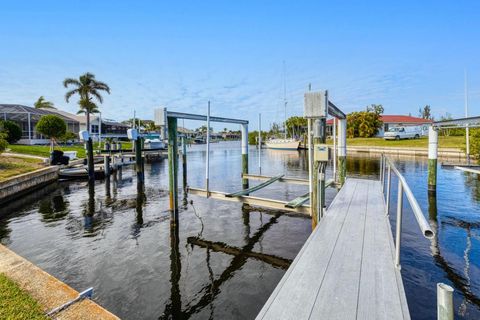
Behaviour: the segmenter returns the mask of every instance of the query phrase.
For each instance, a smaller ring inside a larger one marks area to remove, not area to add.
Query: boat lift
[[[186,185],[186,164],[185,147],[182,155],[184,192],[229,201],[239,202],[280,210],[312,215],[313,228],[322,216],[325,205],[325,188],[338,184],[343,184],[345,178],[346,164],[346,115],[329,100],[327,91],[319,91],[305,93],[305,116],[308,120],[309,162],[309,179],[288,178],[283,175],[270,176],[250,175],[248,168],[248,120],[216,117],[210,116],[210,102],[208,103],[207,114],[203,115],[185,113],[169,111],[165,108],[155,110],[155,124],[163,127],[164,135],[168,136],[169,191],[170,203],[170,209],[175,216],[178,212],[178,153],[177,120],[181,119],[207,121],[207,147],[205,181],[205,188],[190,187]],[[241,124],[242,174],[242,190],[231,193],[210,190],[209,183],[209,148],[210,122]],[[282,201],[251,196],[252,193],[266,187],[275,182],[279,182],[309,185],[309,192],[289,201]],[[329,147],[325,144],[326,140],[326,118],[329,114],[339,121],[338,140],[338,153],[337,149],[337,136],[334,134],[334,158],[335,168],[338,154],[339,168],[339,179],[334,178],[327,181],[325,177],[325,169],[330,157]],[[249,187],[249,180],[263,180],[263,182],[253,187]],[[309,199],[312,205],[304,205]]]
[[[472,117],[433,122],[429,129],[429,137],[428,158],[428,189],[429,193],[436,194],[437,176],[437,169],[438,147],[438,132],[440,129],[463,128],[467,129],[470,128],[480,128],[480,116],[475,116],[477,117]],[[467,137],[467,164],[470,165],[469,139]],[[467,170],[456,168],[464,171],[468,171]],[[471,172],[477,170],[469,170]]]

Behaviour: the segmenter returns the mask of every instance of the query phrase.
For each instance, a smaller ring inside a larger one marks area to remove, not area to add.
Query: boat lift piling
[[[208,101],[207,114],[207,118],[206,122],[207,126],[206,139],[206,165],[205,188],[207,192],[207,198],[209,195],[209,166],[210,146],[210,101]]]
[[[169,176],[169,185],[170,209],[174,214],[178,213],[178,183],[177,179],[178,169],[177,120],[182,119],[203,121],[207,121],[207,128],[211,122],[215,122],[239,124],[242,126],[242,170],[243,174],[248,174],[248,121],[246,120],[223,118],[210,116],[209,112],[205,115],[200,115],[168,111],[164,108],[155,110],[155,124],[166,127],[168,132],[168,154]],[[212,192],[208,189],[195,189],[199,192],[209,197]],[[248,179],[242,177],[242,189],[248,189]],[[209,179],[209,161],[207,152],[206,169],[206,180]],[[184,181],[186,182],[186,169],[185,171]],[[186,166],[186,157],[185,159],[185,168]]]
[[[436,193],[437,179],[437,169],[438,147],[438,131],[441,129],[463,128],[467,129],[472,128],[476,128],[480,127],[480,116],[472,117],[440,121],[433,122],[429,129],[429,142],[428,157],[429,161],[428,166],[428,189],[429,193]],[[467,152],[467,162],[469,159],[469,155]],[[470,133],[466,129],[466,134]]]

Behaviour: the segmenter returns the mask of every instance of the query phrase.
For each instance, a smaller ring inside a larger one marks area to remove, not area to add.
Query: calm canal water
[[[146,164],[145,186],[138,186],[134,171],[127,169],[111,178],[109,182],[99,180],[92,189],[84,182],[63,182],[52,184],[0,209],[0,242],[78,290],[94,286],[96,301],[124,319],[251,319],[255,317],[311,232],[310,220],[299,216],[283,215],[279,212],[246,207],[236,203],[190,196],[180,212],[178,225],[171,224],[168,203],[167,161]],[[440,168],[437,198],[428,198],[426,186],[427,163],[425,159],[397,160],[398,168],[405,176],[438,237],[431,242],[422,237],[410,208],[405,206],[402,245],[402,273],[412,319],[436,319],[436,282],[446,282],[455,288],[454,302],[458,319],[480,319],[480,181],[476,175]],[[239,142],[211,144],[211,190],[235,191],[241,188],[240,170],[241,158]],[[284,173],[288,176],[307,178],[307,160],[302,152],[262,150],[262,174],[269,175]],[[189,186],[204,187],[205,146],[192,146],[188,151]],[[276,183],[255,193],[256,196],[285,200],[294,198],[308,191],[306,186]],[[378,158],[349,157],[348,174],[378,179]],[[250,151],[250,173],[258,173],[258,153],[253,147]],[[394,179],[392,193],[392,227],[395,227],[394,215],[396,184]],[[327,189],[327,205],[337,193],[334,189]]]

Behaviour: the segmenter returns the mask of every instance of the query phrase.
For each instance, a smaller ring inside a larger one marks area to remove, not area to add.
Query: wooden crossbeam
[[[208,191],[208,192],[204,189],[188,187],[188,194],[196,195],[234,202],[246,203],[250,205],[255,206],[263,207],[277,210],[282,211],[287,211],[310,215],[310,206],[304,205],[300,206],[296,208],[289,208],[284,206],[288,203],[280,200],[269,199],[257,197],[249,196],[230,197],[226,197],[225,193],[217,191]]]
[[[237,197],[247,195],[255,191],[257,191],[273,183],[283,177],[284,176],[283,174],[271,178],[268,180],[258,185],[236,192],[224,195],[227,197]]]
[[[309,201],[310,197],[309,193],[307,193],[303,195],[294,199],[286,204],[285,207],[288,208],[296,208],[301,206],[308,201]],[[325,185],[326,188],[332,186],[334,186],[334,180],[332,179],[328,179]]]
[[[278,180],[280,182],[295,184],[303,185],[307,185],[307,187],[309,183],[308,179],[296,178],[287,177],[283,177]],[[259,175],[249,174],[243,174],[242,177],[251,180],[260,180],[267,181],[273,178],[272,176]]]
[[[462,171],[471,173],[480,174],[480,170],[477,170],[469,168],[457,166],[454,167],[454,168]]]

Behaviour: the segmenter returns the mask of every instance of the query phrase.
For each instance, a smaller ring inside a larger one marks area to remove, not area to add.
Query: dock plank
[[[329,260],[324,258],[331,256],[338,236],[346,216],[346,209],[343,213],[339,209],[344,208],[349,206],[352,199],[347,196],[351,193],[354,193],[356,188],[356,181],[352,180],[350,184],[345,184],[343,191],[338,194],[329,210],[333,210],[337,209],[341,213],[333,215],[326,214],[322,221],[309,238],[309,244],[294,261],[288,272],[280,282],[278,290],[274,291],[273,298],[267,302],[257,319],[309,319],[311,308],[315,302],[316,296]],[[305,309],[300,306],[307,306]]]
[[[327,270],[324,276],[324,280],[319,290],[310,318],[315,319],[325,317],[328,319],[353,319],[356,317],[360,275],[362,259],[367,202],[369,194],[369,180],[362,180],[357,182],[357,186],[356,191],[353,195],[351,204],[347,212],[347,216],[334,250]],[[338,214],[338,211],[331,213]]]
[[[388,218],[385,214],[385,203],[379,182],[365,179],[347,179],[345,184],[329,207],[325,216],[314,230],[288,270],[256,318],[259,319],[410,319],[400,272],[394,266],[394,246]]]

